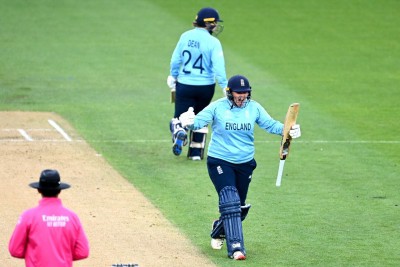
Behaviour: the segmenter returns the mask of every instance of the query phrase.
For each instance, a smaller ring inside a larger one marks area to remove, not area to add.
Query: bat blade
[[[276,186],[280,188],[283,172],[284,164],[287,157],[289,153],[290,144],[291,142],[291,138],[289,134],[289,132],[291,128],[296,122],[299,110],[300,104],[298,103],[294,103],[289,106],[289,107],[285,118],[283,130],[283,135],[279,153],[280,160],[277,178],[276,182]]]
[[[283,132],[282,143],[280,149],[279,156],[280,154],[280,159],[286,159],[289,153],[289,148],[291,140],[291,138],[289,134],[289,132],[291,128],[296,122],[299,110],[300,104],[298,103],[294,103],[289,106],[289,107],[285,118]]]

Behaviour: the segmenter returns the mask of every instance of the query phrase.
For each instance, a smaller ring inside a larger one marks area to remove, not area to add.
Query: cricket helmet
[[[251,87],[247,78],[241,75],[234,75],[236,76],[232,76],[228,81],[228,89],[232,92],[251,92]]]
[[[232,104],[236,106],[236,105],[233,98],[232,92],[242,93],[244,92],[248,92],[247,101],[247,102],[250,100],[251,96],[251,91],[252,91],[251,87],[247,78],[241,75],[234,75],[228,80],[228,84],[226,89],[226,95],[228,99],[232,102]]]
[[[219,22],[224,22],[220,19],[218,11],[216,9],[209,7],[205,7],[207,8],[202,8],[197,14],[194,21],[193,20],[193,25],[197,27],[202,27],[206,28],[209,32],[210,34],[217,35],[223,30],[223,25],[218,23]]]

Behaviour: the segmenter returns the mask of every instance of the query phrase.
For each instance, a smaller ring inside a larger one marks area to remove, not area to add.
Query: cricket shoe
[[[198,148],[196,148],[190,147],[188,152],[190,155],[189,154],[189,159],[193,160],[194,161],[198,161],[202,160],[201,156],[201,152],[202,150]]]
[[[183,128],[181,123],[178,118],[174,118],[172,119],[171,120],[169,125],[170,129],[170,130],[172,137],[172,143],[174,143],[175,138],[175,134],[177,131],[185,129],[185,130],[187,129]],[[186,145],[188,141],[189,140],[185,139],[184,145]]]
[[[224,242],[224,239],[216,238],[212,238],[211,241],[211,245],[212,249],[217,250],[221,250],[223,246]]]
[[[172,150],[174,154],[174,155],[179,156],[182,152],[182,147],[184,146],[187,135],[185,131],[186,130],[180,129],[174,134],[175,136],[175,140],[173,145]]]
[[[221,250],[222,246],[223,248],[224,240],[224,235],[223,237],[222,235],[217,238],[211,238],[211,247],[216,250]],[[213,230],[217,227],[219,220],[214,220],[212,224],[212,230]]]
[[[242,253],[244,252],[239,251],[235,251],[233,254],[232,258],[235,260],[245,260],[246,258],[246,256]]]

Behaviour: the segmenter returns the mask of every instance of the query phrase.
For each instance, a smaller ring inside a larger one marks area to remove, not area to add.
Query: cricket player
[[[235,75],[229,79],[226,94],[226,98],[222,98],[213,102],[196,115],[190,110],[182,114],[179,119],[183,127],[195,130],[203,128],[210,124],[212,125],[212,134],[208,149],[207,166],[210,178],[219,196],[219,203],[220,219],[213,222],[213,227],[211,245],[213,249],[221,249],[226,238],[228,257],[237,260],[246,260],[246,253],[243,236],[242,223],[251,207],[246,203],[246,199],[253,172],[257,165],[254,156],[255,151],[254,144],[254,128],[256,124],[269,133],[282,136],[283,124],[273,119],[259,103],[251,99],[251,87],[247,78],[241,75]],[[290,138],[297,138],[301,136],[300,127],[297,123],[289,132]]]
[[[194,160],[202,160],[208,131],[207,127],[189,132],[189,138],[179,122],[178,117],[190,107],[193,107],[196,114],[209,104],[213,97],[217,80],[220,87],[224,90],[227,84],[224,55],[220,41],[215,37],[222,31],[223,27],[219,14],[214,8],[207,7],[202,9],[198,12],[193,24],[194,28],[183,33],[180,38],[173,52],[170,63],[170,74],[167,79],[167,84],[171,90],[175,92],[175,108],[174,117],[170,122],[170,129],[172,136],[173,145],[172,150],[174,155],[179,156],[182,152],[182,147],[189,142],[188,158]]]

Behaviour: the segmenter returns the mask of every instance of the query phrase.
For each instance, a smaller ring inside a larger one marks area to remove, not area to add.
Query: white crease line
[[[368,140],[370,141],[364,140],[319,140],[309,141],[305,140],[301,141],[296,139],[293,143],[304,144],[400,144],[400,140]],[[134,140],[84,140],[80,139],[74,140],[70,139],[65,140],[61,139],[43,139],[41,140],[33,140],[36,142],[72,142],[70,141],[77,142],[81,142],[104,143],[147,143],[151,144],[160,143],[169,143],[172,141],[167,139],[161,140],[140,139]],[[0,137],[0,142],[23,142],[26,140],[16,139],[1,139]],[[280,141],[255,141],[255,143],[269,143],[273,144],[280,143]]]
[[[26,131],[22,129],[18,129],[18,132],[28,141],[33,141],[33,139],[28,135]]]
[[[38,143],[67,143],[71,142],[72,141],[70,141],[63,139],[44,139],[40,140],[36,139],[37,140],[33,140],[33,142]],[[15,143],[22,143],[27,141],[28,140],[18,139],[0,139],[0,143],[4,143],[8,142]],[[72,142],[76,143],[83,143],[86,141],[82,140],[73,140]]]
[[[311,141],[303,140],[294,140],[293,143],[314,144],[400,144],[400,140],[315,140]],[[95,143],[95,142],[100,143],[168,143],[172,141],[170,140],[152,140],[139,139],[135,140],[94,140],[88,141]],[[280,143],[280,141],[264,140],[266,141],[253,141],[256,143]]]
[[[50,129],[46,128],[48,129],[36,128],[28,128],[27,130],[31,132],[32,131],[53,131],[53,129]],[[13,129],[5,128],[6,129],[1,129],[1,131],[10,132],[10,131],[14,131],[17,129]]]
[[[303,140],[294,140],[293,143],[303,143],[307,144],[311,143],[316,144],[400,144],[400,140],[315,140],[311,141]],[[272,143],[279,142],[281,141],[254,141],[257,143]]]
[[[50,125],[54,127],[67,141],[72,141],[72,140],[66,132],[54,121],[50,119],[48,121]]]

